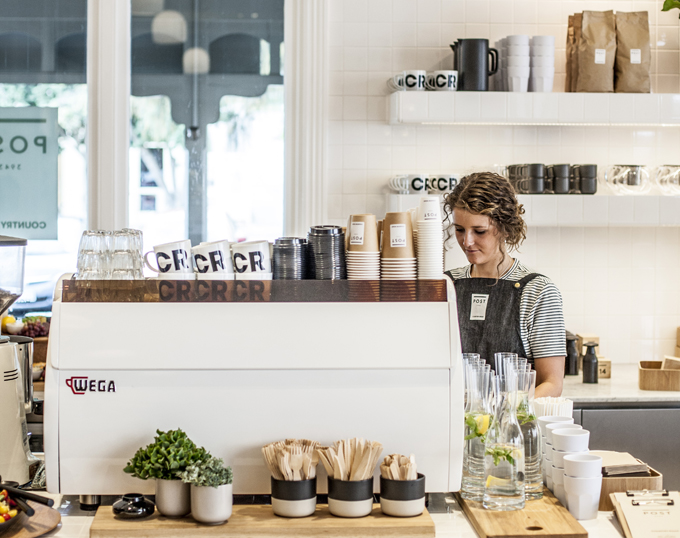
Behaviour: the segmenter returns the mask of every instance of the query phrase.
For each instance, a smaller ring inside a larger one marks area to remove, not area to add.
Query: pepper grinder
[[[567,343],[567,352],[565,366],[565,375],[578,375],[578,361],[579,355],[577,347],[577,337],[569,332],[566,337]]]
[[[598,359],[594,349],[599,345],[594,342],[589,342],[584,344],[587,349],[586,353],[583,358],[582,368],[583,370],[583,383],[587,383],[594,384],[598,383]]]

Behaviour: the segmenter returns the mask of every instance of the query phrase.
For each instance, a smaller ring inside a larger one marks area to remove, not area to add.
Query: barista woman
[[[448,237],[454,236],[471,264],[445,273],[453,280],[457,296],[457,304],[463,352],[478,353],[495,369],[494,352],[511,352],[528,359],[537,371],[536,397],[561,395],[566,351],[564,320],[561,293],[549,278],[533,272],[508,254],[508,250],[517,249],[526,237],[526,225],[522,217],[524,211],[507,179],[494,173],[484,172],[465,176],[445,200],[445,213],[449,226]]]

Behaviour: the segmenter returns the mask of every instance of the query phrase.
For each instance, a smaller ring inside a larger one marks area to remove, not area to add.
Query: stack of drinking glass
[[[80,280],[132,280],[143,279],[142,232],[134,229],[124,229],[112,232],[100,230],[87,231],[83,232],[79,246],[76,278]]]

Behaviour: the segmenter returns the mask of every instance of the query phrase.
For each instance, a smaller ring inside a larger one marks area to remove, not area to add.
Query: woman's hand
[[[535,398],[551,396],[552,397],[560,397],[562,393],[565,359],[564,355],[555,357],[548,357],[536,359],[534,365],[536,372],[536,383]]]

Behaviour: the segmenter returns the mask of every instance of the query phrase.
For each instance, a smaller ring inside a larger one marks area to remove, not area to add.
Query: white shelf
[[[391,124],[477,124],[546,125],[641,126],[680,126],[680,94],[551,93],[471,92],[438,92],[434,91],[414,92],[401,92],[391,93],[389,100],[389,120]]]
[[[519,195],[518,199],[524,206],[526,212],[524,216],[527,226],[592,227],[672,226],[680,226],[680,197],[648,195],[634,196],[592,195]],[[387,211],[403,211],[416,206],[422,194],[411,194],[407,195],[389,194],[387,204]]]

